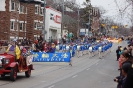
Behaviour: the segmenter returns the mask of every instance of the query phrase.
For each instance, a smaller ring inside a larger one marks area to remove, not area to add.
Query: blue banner
[[[62,53],[51,53],[37,52],[32,52],[33,56],[33,62],[70,62],[71,56],[70,52]]]

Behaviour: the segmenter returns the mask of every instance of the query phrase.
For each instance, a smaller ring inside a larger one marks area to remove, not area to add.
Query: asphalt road
[[[32,71],[32,74],[30,78],[26,78],[24,73],[22,73],[18,74],[18,77],[16,81],[15,82],[11,82],[9,78],[9,76],[3,77],[5,78],[0,78],[0,88],[116,88],[117,83],[116,83],[112,80],[119,74],[118,67],[118,63],[116,60],[116,56],[115,51],[118,46],[118,44],[114,44],[112,48],[112,52],[106,55],[104,58],[100,59],[99,60],[98,55],[95,56],[91,58],[89,58],[89,55],[85,55],[79,58],[76,57],[72,58],[73,62],[72,61],[73,67],[69,66],[69,63],[47,63],[49,62],[43,63],[33,63],[34,65],[35,70]],[[126,45],[126,42],[124,42],[119,45]]]

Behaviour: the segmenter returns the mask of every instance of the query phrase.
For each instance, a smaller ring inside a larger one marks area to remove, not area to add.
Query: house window
[[[41,16],[43,13],[42,12],[42,8],[40,8],[40,12]]]
[[[37,28],[38,30],[42,30],[43,28],[43,22],[42,21],[37,25],[38,27]]]
[[[15,2],[11,2],[11,10],[15,10]]]
[[[20,25],[20,31],[23,31],[23,23],[20,23],[19,27]]]
[[[44,11],[44,9],[42,8],[40,8],[40,15],[43,15]]]
[[[50,16],[50,20],[53,20],[54,18],[54,16],[51,12]]]
[[[14,30],[14,21],[11,21],[10,24],[10,29],[13,30]]]
[[[37,29],[37,22],[34,22],[34,29]]]
[[[38,6],[35,6],[35,14],[38,14]]]
[[[20,8],[20,12],[23,13],[24,13],[24,6],[21,5]]]

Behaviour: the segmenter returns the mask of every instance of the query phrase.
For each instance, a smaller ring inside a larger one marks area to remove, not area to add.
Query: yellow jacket
[[[18,46],[16,45],[15,49],[14,50],[16,57],[16,59],[19,59],[20,57],[21,52]],[[7,52],[8,52],[11,46],[10,45],[6,51]]]
[[[16,45],[15,51],[16,55],[16,59],[19,59],[20,57],[21,52],[18,46]]]

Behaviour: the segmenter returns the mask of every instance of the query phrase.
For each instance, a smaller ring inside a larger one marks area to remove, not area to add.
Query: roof
[[[40,3],[44,3],[44,1],[42,0],[20,0],[18,1],[25,2],[35,2]]]

